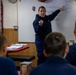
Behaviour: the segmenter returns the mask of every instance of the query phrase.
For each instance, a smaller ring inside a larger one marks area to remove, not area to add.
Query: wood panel
[[[18,31],[13,29],[14,28],[8,28],[4,29],[4,34],[8,41],[8,45],[12,44],[13,43],[17,43],[18,41]]]
[[[37,59],[36,55],[37,55],[36,51],[35,44],[30,42],[31,43],[26,42],[24,42],[28,44],[29,48],[26,50],[21,51],[16,53],[9,53],[11,56],[11,54],[18,55],[34,55],[36,58],[31,62],[33,62],[32,65],[33,67],[37,66]],[[13,29],[14,28],[5,28],[4,31],[4,36],[7,38],[8,44],[9,45],[13,44],[18,43],[18,31]],[[20,43],[22,43],[21,41]]]

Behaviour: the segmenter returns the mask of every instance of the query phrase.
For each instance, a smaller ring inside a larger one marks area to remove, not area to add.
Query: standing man
[[[60,11],[64,10],[64,7],[61,8],[57,10],[51,14],[50,15],[46,15],[46,8],[44,6],[40,6],[38,9],[38,14],[37,14],[35,19],[33,23],[34,30],[36,34],[35,35],[35,42],[37,53],[38,60],[37,63],[38,65],[42,63],[46,60],[46,58],[43,53],[44,47],[43,45],[44,41],[44,40],[48,33],[49,34],[51,31],[52,33],[51,21],[58,15]]]

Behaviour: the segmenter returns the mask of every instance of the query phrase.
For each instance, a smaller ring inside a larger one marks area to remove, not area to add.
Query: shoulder
[[[15,67],[16,67],[15,62],[10,58],[6,58],[5,60],[6,62],[9,66],[10,68],[10,66]]]
[[[38,15],[40,14],[36,14],[35,20],[40,20],[42,18]]]
[[[5,64],[3,65],[7,64],[5,65],[15,64],[13,60],[10,58],[8,58],[0,57],[0,63]]]
[[[33,22],[33,24],[38,23],[38,21],[42,20],[41,19],[39,15],[37,13],[35,19]]]
[[[10,72],[10,75],[18,75],[16,66],[15,65],[14,61],[10,58],[6,58],[0,57],[0,70],[3,66],[4,67],[5,73],[9,74]]]
[[[7,58],[1,57],[0,56],[0,60],[3,62],[7,61],[6,62],[10,61],[14,61],[10,58],[9,58],[5,57]]]
[[[14,61],[10,58],[5,58],[5,61],[9,63],[13,63]]]
[[[31,71],[29,75],[39,75],[40,74],[41,75],[43,68],[45,69],[44,66],[46,65],[43,64],[41,64],[39,65],[32,70]]]
[[[72,65],[69,63],[65,65],[66,71],[68,68],[69,72],[71,69],[71,72],[75,72],[76,74],[76,66]]]
[[[8,58],[0,57],[0,63],[3,64],[1,65],[6,67],[9,68],[15,67],[15,65],[14,61],[10,58]]]

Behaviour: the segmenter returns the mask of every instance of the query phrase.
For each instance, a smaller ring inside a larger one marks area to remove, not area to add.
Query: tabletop
[[[11,50],[7,50],[7,53],[12,53],[13,51],[13,53],[16,52],[17,52],[28,49],[30,47],[26,45],[27,46],[23,46],[20,48],[15,49]]]

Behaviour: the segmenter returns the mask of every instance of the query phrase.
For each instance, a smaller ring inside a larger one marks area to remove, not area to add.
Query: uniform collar
[[[49,57],[46,61],[48,63],[67,63],[69,62],[65,59],[61,57],[51,56],[53,57]]]

